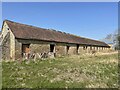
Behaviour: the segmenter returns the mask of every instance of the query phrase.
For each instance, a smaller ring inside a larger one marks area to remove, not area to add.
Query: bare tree
[[[113,35],[113,41],[114,45],[113,45],[115,49],[115,50],[119,50],[120,49],[119,45],[120,39],[120,35],[117,30],[116,30]]]

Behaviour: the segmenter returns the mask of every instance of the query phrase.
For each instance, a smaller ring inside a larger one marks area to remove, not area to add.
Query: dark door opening
[[[54,46],[56,45],[50,44],[50,52],[54,52]]]
[[[85,48],[87,47],[83,46],[83,50],[87,49]]]
[[[77,43],[77,48],[76,53],[78,54],[79,45]]]
[[[86,50],[87,48],[87,46],[83,46],[83,50]]]
[[[92,50],[92,46],[90,46],[90,50]]]
[[[67,53],[68,53],[70,46],[67,46]]]

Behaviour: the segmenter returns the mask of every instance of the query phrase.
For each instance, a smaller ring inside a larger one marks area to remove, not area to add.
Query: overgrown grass
[[[17,61],[11,62],[4,62],[4,60],[2,64],[3,68],[2,79],[3,88],[100,88],[117,88],[118,86],[118,56],[117,54],[113,54],[111,55],[93,56],[85,56],[81,55],[69,56],[58,58],[40,61],[41,60],[31,61],[24,61],[21,63]]]

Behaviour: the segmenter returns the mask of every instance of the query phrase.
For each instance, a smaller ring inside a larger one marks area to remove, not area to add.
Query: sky
[[[98,40],[103,38],[107,35],[114,32],[118,27],[118,3],[116,2],[74,2],[43,2],[36,3],[30,2],[20,2],[3,2],[2,5],[2,21],[5,20],[6,19],[21,23],[35,26],[43,28],[52,29],[77,35],[83,37],[94,39]],[[2,22],[0,23],[0,27],[2,26]]]

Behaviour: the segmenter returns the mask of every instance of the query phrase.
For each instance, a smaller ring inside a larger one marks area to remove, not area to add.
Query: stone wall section
[[[20,59],[22,56],[22,43],[20,43],[16,38],[15,41],[15,59]]]
[[[6,36],[5,38],[4,36],[4,39],[2,43],[2,60],[10,60],[10,34],[9,32]]]
[[[30,44],[30,51],[33,53],[48,53],[50,50],[50,45],[48,44]]]
[[[66,49],[64,45],[63,46],[59,45],[57,45],[55,46],[56,56],[59,57],[63,56],[67,53],[64,52],[66,52],[65,48]]]
[[[73,46],[72,46],[70,46],[68,52],[69,55],[73,55],[78,53],[76,53],[77,47]]]
[[[15,60],[15,37],[11,30],[10,31],[10,56],[11,60]]]
[[[30,52],[33,53],[40,53],[38,54],[42,53],[46,53],[50,52],[50,44],[54,44],[55,45],[54,49],[56,49],[54,51],[56,54],[55,53],[56,57],[60,57],[66,55],[76,55],[77,53],[77,45],[73,44],[75,45],[70,45],[69,43],[69,45],[64,43],[60,43],[50,42],[44,41],[30,40],[16,39],[15,42],[15,58],[18,59],[22,56],[22,44],[30,44],[30,48],[29,46],[30,50]],[[91,50],[90,46],[86,46],[88,47],[86,48],[85,49],[83,45],[79,45],[78,52],[79,55],[87,53],[91,53],[92,51],[93,50],[96,48],[92,47],[92,50]],[[67,53],[67,50],[67,46],[69,46],[69,49]]]

